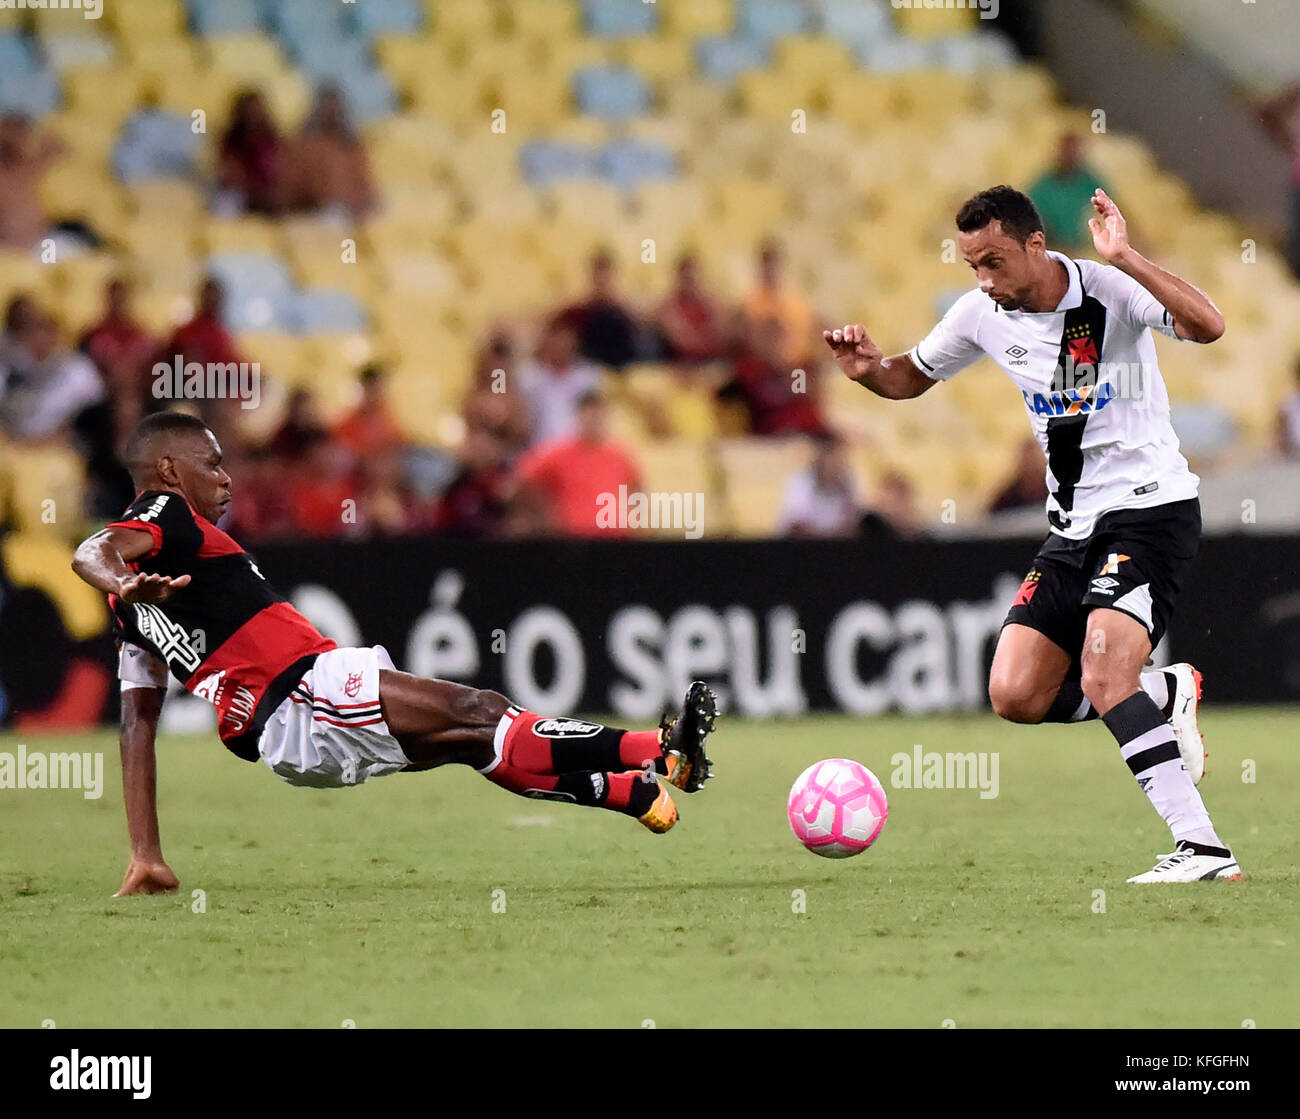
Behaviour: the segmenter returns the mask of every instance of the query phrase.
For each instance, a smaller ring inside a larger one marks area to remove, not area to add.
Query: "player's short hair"
[[[1042,220],[1032,200],[1025,194],[1007,185],[999,185],[977,193],[965,202],[956,214],[956,226],[961,233],[973,232],[983,228],[996,219],[1000,222],[1003,230],[1023,245],[1032,233],[1044,231]]]
[[[148,475],[157,460],[164,454],[168,441],[179,435],[199,435],[211,431],[206,423],[196,415],[175,411],[163,411],[145,416],[137,424],[127,442],[124,454],[125,463],[134,480],[138,482]]]

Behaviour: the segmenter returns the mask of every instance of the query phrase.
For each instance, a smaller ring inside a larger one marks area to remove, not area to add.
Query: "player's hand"
[[[851,324],[837,329],[824,331],[823,336],[833,353],[837,362],[850,379],[858,381],[878,370],[884,354],[860,324]]]
[[[185,587],[192,580],[188,574],[172,577],[156,574],[148,574],[141,572],[121,580],[119,596],[126,603],[159,603],[169,598],[175,590]]]
[[[1094,193],[1091,202],[1099,217],[1089,219],[1089,226],[1097,252],[1109,263],[1113,262],[1130,249],[1126,222],[1118,207],[1101,188],[1097,188]]]
[[[121,886],[114,896],[119,897],[142,894],[154,894],[176,892],[180,882],[173,871],[161,858],[147,858],[133,857],[128,867]]]

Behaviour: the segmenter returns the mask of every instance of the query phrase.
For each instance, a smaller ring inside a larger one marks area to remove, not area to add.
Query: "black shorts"
[[[1154,649],[1167,629],[1187,568],[1198,552],[1201,530],[1200,500],[1194,498],[1145,509],[1120,509],[1100,517],[1090,538],[1074,542],[1052,533],[1044,543],[1019,590],[1003,625],[1015,622],[1037,630],[1068,652],[1077,664],[1082,652],[1088,615],[1093,608],[1104,607],[1127,613],[1145,625]]]

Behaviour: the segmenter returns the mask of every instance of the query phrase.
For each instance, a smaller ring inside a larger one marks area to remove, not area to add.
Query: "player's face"
[[[1033,279],[1033,262],[1031,248],[1039,234],[1034,234],[1026,245],[1003,231],[1000,221],[994,220],[981,229],[966,233],[959,233],[959,247],[965,260],[975,273],[981,289],[1006,311],[1019,310],[1029,300]]]
[[[186,441],[172,457],[173,467],[178,479],[178,485],[189,504],[202,516],[214,523],[222,516],[231,499],[231,479],[222,465],[222,451],[214,435],[209,430]]]

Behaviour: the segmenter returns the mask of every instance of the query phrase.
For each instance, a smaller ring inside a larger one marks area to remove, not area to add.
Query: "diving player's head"
[[[959,247],[963,257],[976,273],[980,288],[1005,311],[1024,310],[1034,290],[1053,272],[1054,261],[1046,255],[1047,246],[1041,218],[1028,196],[1008,186],[1000,185],[978,193],[964,203],[956,216]]]
[[[214,434],[199,418],[185,413],[166,411],[145,416],[137,425],[128,441],[124,457],[137,492],[162,489],[180,494],[197,513],[214,523],[220,518],[231,498],[231,479],[222,466],[222,451]]]

